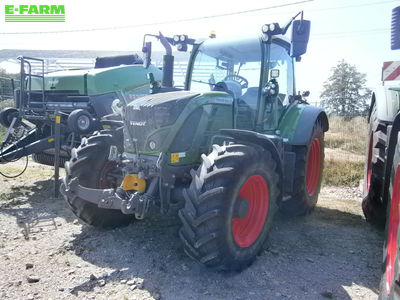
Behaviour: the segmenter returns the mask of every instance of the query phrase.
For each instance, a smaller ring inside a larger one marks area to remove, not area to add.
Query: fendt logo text
[[[65,22],[65,9],[64,5],[21,5],[17,6],[11,5],[5,5],[5,22]]]

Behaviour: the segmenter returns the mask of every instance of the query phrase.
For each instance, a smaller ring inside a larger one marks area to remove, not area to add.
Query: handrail
[[[21,62],[20,95],[20,101],[19,106],[20,116],[23,116],[24,108],[23,97],[25,93],[25,89],[24,87],[25,83],[25,79],[28,78],[27,104],[26,106],[29,110],[31,102],[32,82],[32,77],[37,78],[42,78],[42,110],[45,111],[45,92],[44,69],[44,59],[29,57],[23,56],[17,57]],[[41,75],[32,74],[32,65],[30,61],[37,61],[41,62],[42,66],[42,70]],[[28,73],[25,72],[25,68],[26,64],[28,68]]]

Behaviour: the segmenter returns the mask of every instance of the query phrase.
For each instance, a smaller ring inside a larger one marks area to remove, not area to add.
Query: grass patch
[[[323,184],[329,186],[358,186],[360,181],[363,177],[364,173],[364,162],[351,161],[347,161],[327,159],[324,163]]]
[[[329,148],[336,149],[341,149],[352,153],[361,154],[365,154],[366,148],[366,138],[367,130],[368,126],[366,118],[362,117],[357,117],[350,119],[335,116],[329,118],[329,123],[330,127],[328,132],[326,132],[325,137],[325,146]]]

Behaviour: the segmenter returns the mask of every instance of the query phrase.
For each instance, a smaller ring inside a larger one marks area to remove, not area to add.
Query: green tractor
[[[215,38],[194,43],[188,66],[184,90],[153,94],[134,100],[122,110],[124,127],[112,133],[99,133],[82,141],[81,146],[72,151],[72,158],[66,165],[66,176],[61,187],[61,191],[72,210],[81,220],[93,226],[110,227],[126,224],[134,219],[143,219],[152,204],[158,206],[161,212],[178,211],[182,224],[179,233],[185,252],[194,259],[211,268],[227,270],[240,270],[250,265],[264,244],[273,218],[278,208],[292,215],[306,214],[315,207],[320,189],[324,155],[324,132],[328,130],[327,116],[322,109],[311,106],[295,93],[294,64],[306,51],[311,21],[295,19],[298,15],[282,28],[276,23],[263,25],[261,36],[227,40]],[[99,189],[106,173],[114,180],[110,189]],[[187,47],[185,36],[176,36],[173,40],[178,49]],[[283,36],[291,25],[293,29],[290,42]],[[156,90],[175,89],[170,86],[161,86]]]

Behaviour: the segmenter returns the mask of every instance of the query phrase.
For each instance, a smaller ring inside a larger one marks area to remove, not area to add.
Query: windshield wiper
[[[214,86],[217,84],[202,81],[198,80],[194,80],[192,79],[193,82],[201,83],[213,86]]]

